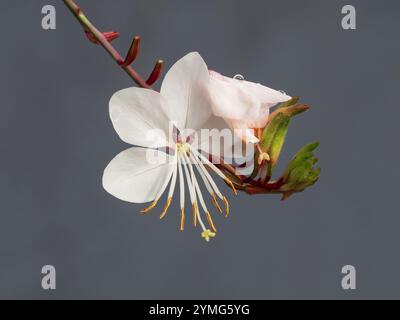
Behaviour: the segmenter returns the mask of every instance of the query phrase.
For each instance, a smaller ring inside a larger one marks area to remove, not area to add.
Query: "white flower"
[[[191,136],[185,136],[186,129],[200,130],[212,115],[208,94],[209,86],[209,79],[208,68],[198,53],[190,53],[175,64],[168,72],[162,84],[160,93],[148,89],[130,88],[118,92],[110,99],[110,114],[115,130],[123,141],[141,147],[133,147],[122,152],[113,159],[105,170],[103,178],[103,186],[109,193],[122,200],[135,203],[143,203],[152,201],[151,205],[141,212],[146,213],[155,207],[157,203],[169,185],[167,202],[161,214],[161,219],[165,216],[173,198],[176,184],[179,178],[180,192],[180,229],[184,230],[185,218],[185,180],[188,187],[193,213],[193,221],[195,226],[199,223],[203,231],[202,236],[206,241],[215,236],[216,229],[201,192],[195,171],[197,171],[219,211],[222,212],[217,200],[218,197],[225,204],[227,215],[229,211],[229,205],[226,199],[221,193],[206,168],[208,167],[234,188],[232,182],[214,165],[202,154],[200,148],[192,144]],[[211,229],[206,228],[201,217],[198,203],[205,214]],[[167,154],[159,149],[171,150],[173,154]],[[177,137],[176,132],[181,132]]]
[[[224,118],[227,124],[233,129],[240,129],[239,132],[243,132],[243,141],[255,143],[259,141],[255,136],[253,129],[260,128],[264,128],[267,123],[269,114],[269,109],[279,103],[287,101],[291,99],[291,97],[282,92],[269,88],[265,86],[240,79],[230,78],[224,76],[214,71],[210,71],[210,95],[212,108],[215,115]]]

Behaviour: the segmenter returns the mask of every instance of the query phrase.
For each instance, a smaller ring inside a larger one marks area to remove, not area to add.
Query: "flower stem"
[[[110,55],[119,66],[135,81],[138,86],[145,88],[151,89],[151,86],[147,84],[145,80],[130,66],[123,65],[124,60],[117,50],[116,50],[100,31],[92,24],[77,4],[72,0],[63,0],[65,4],[74,15],[86,32],[90,32],[97,41]]]

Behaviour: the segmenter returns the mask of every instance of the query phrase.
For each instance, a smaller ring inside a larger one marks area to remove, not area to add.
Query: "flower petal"
[[[210,71],[210,96],[212,108],[215,115],[228,119],[246,120],[258,122],[268,116],[269,109],[278,103],[290,100],[290,97],[281,92],[256,83],[225,77],[214,71]]]
[[[233,160],[236,161],[250,154],[254,154],[254,146],[253,144],[258,142],[258,140],[254,135],[254,131],[245,127],[232,130],[222,118],[212,117],[206,122],[200,132],[197,132],[198,139],[194,139],[193,146],[204,153],[209,154],[222,159],[228,163],[232,163]]]
[[[231,121],[233,125],[238,125],[233,128],[243,127],[252,128],[250,129],[257,128],[264,128],[268,122],[269,118],[270,111],[269,107],[264,109],[260,115],[260,116],[255,119],[226,119],[227,122]]]
[[[285,92],[275,90],[266,86],[260,84],[247,81],[242,81],[234,79],[229,79],[232,81],[238,82],[247,89],[249,94],[259,97],[258,98],[263,104],[267,104],[271,107],[281,102],[289,101],[292,98],[284,93]]]
[[[256,121],[245,120],[227,119],[225,120],[231,129],[232,128],[237,136],[242,139],[243,142],[248,143],[258,143],[259,139],[255,136],[254,128],[261,128],[266,125],[260,125],[261,121],[256,122]],[[266,124],[268,119],[268,114],[265,121],[262,122]]]
[[[185,56],[173,65],[166,75],[161,88],[161,93],[168,103],[170,107],[170,119],[176,122],[179,129],[185,129],[185,128],[197,130],[207,121],[211,114],[211,108],[209,103],[208,86],[210,81],[207,66],[201,57],[196,51]]]
[[[136,203],[144,203],[154,200],[157,195],[164,191],[167,185],[167,179],[170,179],[175,164],[172,157],[163,152],[151,149],[139,148],[133,147],[122,152],[113,159],[105,169],[103,177],[103,186],[105,190],[114,196],[124,201]]]
[[[147,147],[159,147],[166,146],[166,142],[169,136],[168,131],[169,120],[167,114],[167,104],[163,97],[158,93],[152,90],[137,88],[129,88],[117,92],[112,97],[109,104],[109,109],[111,120],[116,131],[122,140],[130,144]]]

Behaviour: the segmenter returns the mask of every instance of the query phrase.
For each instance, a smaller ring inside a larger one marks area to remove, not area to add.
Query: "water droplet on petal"
[[[245,80],[244,76],[240,74],[238,74],[234,76],[233,79],[240,80],[242,81]]]

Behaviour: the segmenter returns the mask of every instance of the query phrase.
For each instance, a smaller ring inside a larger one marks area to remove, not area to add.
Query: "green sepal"
[[[275,110],[275,111],[270,114],[269,119],[269,123],[271,123],[278,115],[283,114],[290,117],[293,117],[302,113],[309,110],[310,108],[309,106],[302,104],[297,104],[292,106],[280,107]]]
[[[287,179],[290,172],[300,164],[305,161],[312,160],[310,159],[315,159],[314,162],[318,161],[318,159],[313,155],[313,151],[319,146],[319,142],[314,142],[307,145],[300,149],[290,162],[283,174],[283,178],[286,180]]]
[[[300,192],[312,185],[318,180],[321,172],[321,168],[314,168],[314,166],[319,160],[314,156],[313,152],[319,145],[318,141],[305,146],[301,149],[299,151],[291,161],[285,171],[282,177],[285,182],[280,189],[283,193],[283,199],[286,199],[296,192]]]
[[[284,108],[294,105],[298,103],[300,99],[300,97],[291,97],[293,98],[285,102],[280,103],[276,108],[278,109],[283,108]]]
[[[290,116],[286,115],[283,113],[278,113],[274,118],[264,129],[259,143],[260,146],[263,151],[268,153],[271,149],[275,139],[277,136],[277,134],[281,136],[282,134],[282,130],[286,126],[287,128],[287,126],[290,121]]]
[[[277,128],[276,132],[269,151],[270,160],[270,164],[273,168],[274,167],[278,160],[287,134],[288,129],[291,119],[290,117],[284,116],[286,117],[282,120]]]

